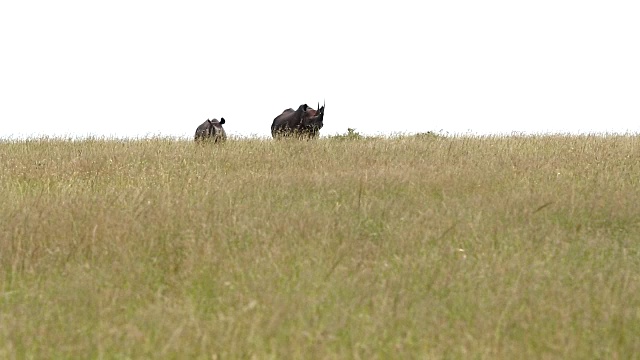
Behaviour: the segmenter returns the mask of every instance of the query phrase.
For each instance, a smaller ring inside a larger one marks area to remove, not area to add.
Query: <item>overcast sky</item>
[[[535,1],[331,1],[78,1],[4,1],[0,3],[0,137],[77,136],[141,137],[149,135],[192,137],[197,126],[208,118],[225,118],[228,134],[269,136],[271,121],[285,109],[326,101],[324,135],[344,133],[349,126],[364,134],[436,131],[446,133],[537,133],[640,132],[640,1],[539,0]]]

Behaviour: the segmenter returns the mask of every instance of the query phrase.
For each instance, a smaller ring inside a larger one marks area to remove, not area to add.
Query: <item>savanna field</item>
[[[640,359],[640,137],[634,135],[461,137],[427,135],[364,139],[353,135],[304,141],[286,140],[232,139],[219,145],[174,139],[118,140],[33,139],[0,141],[0,359],[24,358],[343,359],[539,359]]]

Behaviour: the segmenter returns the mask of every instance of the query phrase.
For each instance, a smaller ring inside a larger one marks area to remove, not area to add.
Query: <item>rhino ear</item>
[[[223,116],[219,122],[221,124],[225,124],[225,118],[224,120]]]

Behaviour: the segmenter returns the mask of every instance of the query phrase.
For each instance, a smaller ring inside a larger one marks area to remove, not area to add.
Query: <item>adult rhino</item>
[[[324,105],[317,110],[310,107],[306,104],[302,104],[295,111],[291,108],[285,110],[278,116],[274,120],[271,127],[271,133],[274,138],[289,136],[294,136],[302,138],[313,138],[318,136],[319,130],[323,127]]]
[[[195,134],[195,141],[212,140],[210,141],[217,142],[226,140],[226,133],[222,125],[225,124],[225,120],[226,119],[222,118],[218,121],[217,119],[210,120],[208,119],[197,128]]]

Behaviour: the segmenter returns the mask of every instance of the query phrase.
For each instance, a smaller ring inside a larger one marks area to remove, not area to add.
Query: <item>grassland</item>
[[[640,356],[640,136],[437,137],[429,136],[360,139],[348,137],[307,141],[231,140],[224,144],[197,145],[189,141],[162,139],[120,141],[92,139],[80,141],[41,139],[0,142],[0,358],[329,358],[630,359]]]

